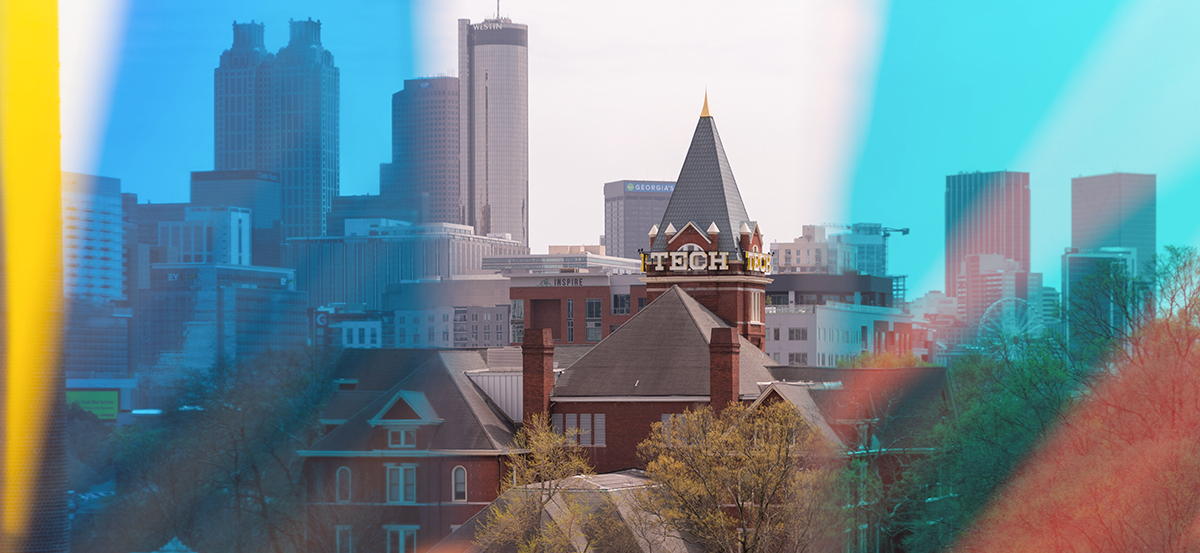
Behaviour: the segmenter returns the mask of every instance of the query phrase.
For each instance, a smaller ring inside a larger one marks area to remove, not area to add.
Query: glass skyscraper
[[[324,236],[327,232],[326,219],[339,188],[339,69],[335,66],[332,53],[323,48],[320,39],[320,21],[290,21],[290,42],[275,55],[268,52],[264,42],[264,25],[260,23],[234,24],[234,44],[222,54],[219,67],[214,71],[215,95],[215,170],[255,169],[279,174],[282,191],[282,231],[284,237]]]
[[[392,163],[381,164],[380,181],[380,196],[417,208],[419,223],[444,222],[462,224],[466,216],[461,192],[459,155],[460,149],[459,129],[460,91],[459,79],[452,77],[405,80],[403,89],[392,96]]]
[[[528,245],[528,85],[527,26],[499,17],[474,24],[466,19],[459,19],[460,152],[466,224],[474,227],[476,234],[506,233],[523,245]]]
[[[1111,173],[1113,174],[1072,178],[1072,248],[1083,252],[1105,248],[1131,248],[1135,250],[1139,273],[1152,261],[1156,251],[1156,176],[1151,174]]]
[[[1029,273],[1030,267],[1030,202],[1029,173],[1005,171],[963,173],[946,176],[945,209],[945,256],[945,291],[947,295],[956,295],[957,277],[967,256],[977,254],[998,254],[1017,263],[1019,272]]]

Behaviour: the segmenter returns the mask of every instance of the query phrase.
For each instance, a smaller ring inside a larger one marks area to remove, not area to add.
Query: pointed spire
[[[739,230],[739,233],[743,235],[748,235],[752,232],[750,228],[746,222],[743,222]]]
[[[666,229],[665,230],[665,234],[669,237],[675,235],[677,232],[675,228],[672,223],[668,223],[668,225]]]
[[[709,234],[719,234],[719,229],[714,220],[714,222],[711,223],[706,232]]]
[[[659,231],[657,224],[653,225],[648,234],[648,236],[652,238],[656,237]]]
[[[705,90],[705,94],[704,103],[700,117],[705,118],[710,118],[711,116],[709,112],[707,97],[707,90]]]

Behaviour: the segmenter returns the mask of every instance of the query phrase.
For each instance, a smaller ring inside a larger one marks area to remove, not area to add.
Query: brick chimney
[[[549,400],[554,385],[553,358],[554,349],[552,329],[526,329],[522,343],[523,369],[523,421],[528,422],[531,415],[548,412]]]
[[[738,328],[714,328],[711,332],[709,347],[710,355],[710,403],[715,412],[719,414],[730,404],[740,400],[740,381],[739,358],[740,346]]]

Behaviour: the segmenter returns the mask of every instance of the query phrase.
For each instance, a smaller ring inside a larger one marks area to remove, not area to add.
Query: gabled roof
[[[541,520],[543,525],[552,523],[571,527],[572,533],[579,538],[570,543],[569,550],[580,551],[588,550],[587,538],[591,538],[593,546],[598,542],[605,546],[604,550],[625,551],[644,551],[637,535],[654,528],[656,540],[653,550],[668,553],[687,553],[703,551],[702,545],[689,543],[673,531],[668,531],[656,520],[654,515],[639,510],[633,494],[653,483],[640,471],[628,470],[609,474],[570,477],[556,482],[554,486],[561,490],[543,509]],[[515,553],[519,550],[514,544],[495,544],[481,545],[476,542],[475,536],[491,509],[485,508],[462,524],[432,549],[430,553]],[[514,501],[540,484],[509,489],[491,504],[500,505]],[[613,521],[614,526],[602,528],[588,524],[596,519]]]
[[[757,406],[774,395],[796,407],[799,411],[802,418],[815,428],[831,446],[840,448],[844,445],[839,435],[835,432],[822,413],[809,391],[809,387],[805,384],[778,382],[774,382],[763,391],[759,399],[755,401],[754,406]]]
[[[855,444],[854,427],[861,421],[871,421],[873,436],[878,442],[875,446],[887,448],[922,447],[929,445],[916,443],[913,438],[919,434],[921,429],[939,415],[943,394],[946,390],[946,367],[909,367],[905,368],[799,368],[792,374],[804,381],[826,383],[840,383],[840,386],[827,386],[810,389],[810,394],[826,418],[847,444]]]
[[[398,390],[375,416],[370,419],[368,423],[375,424],[385,423],[389,421],[401,421],[410,420],[426,422],[440,422],[438,415],[423,393],[409,390]]]
[[[663,230],[672,225],[677,229],[683,229],[689,222],[699,229],[706,229],[714,222],[719,229],[718,250],[729,252],[738,257],[738,231],[742,224],[750,221],[712,117],[702,116],[697,125],[683,165],[653,244],[651,251],[666,251],[668,238]]]
[[[434,434],[429,446],[430,450],[498,452],[506,450],[512,440],[515,429],[512,422],[466,376],[466,371],[486,369],[486,364],[479,350],[445,351],[431,351],[426,355],[405,355],[406,350],[376,349],[367,354],[357,353],[343,357],[336,372],[343,378],[357,378],[360,386],[365,382],[381,385],[391,379],[390,387],[301,454],[305,456],[336,456],[340,452],[366,452],[372,450],[371,441],[376,431],[370,422],[397,401],[403,400],[423,419],[440,419],[443,424],[432,426]],[[414,366],[396,366],[424,361]]]
[[[382,392],[376,391],[338,390],[332,393],[321,415],[321,420],[336,421],[345,421],[358,412],[364,407],[378,398]]]
[[[710,383],[710,361],[708,345],[713,328],[726,328],[730,326],[678,287],[674,286],[616,330],[560,375],[551,397],[561,397],[658,396],[708,396]],[[739,337],[741,347],[739,357],[740,395],[758,397],[760,390],[758,383],[775,381],[767,368],[777,363],[743,337]]]

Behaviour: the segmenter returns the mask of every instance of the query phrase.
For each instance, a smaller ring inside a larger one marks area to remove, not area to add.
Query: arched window
[[[453,501],[467,501],[467,476],[465,468],[461,466],[457,466],[452,470],[453,482]]]
[[[343,466],[337,470],[336,481],[336,502],[351,502],[351,470],[347,467]]]
[[[698,245],[693,243],[689,243],[681,246],[678,251],[692,252],[693,251],[705,251]]]

